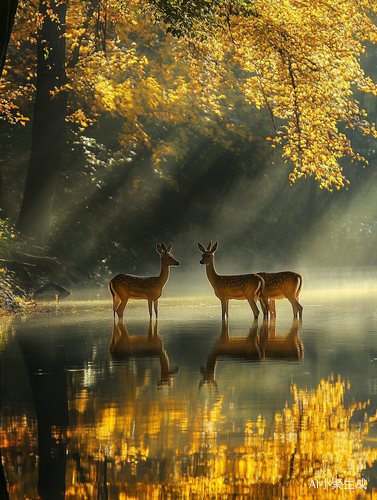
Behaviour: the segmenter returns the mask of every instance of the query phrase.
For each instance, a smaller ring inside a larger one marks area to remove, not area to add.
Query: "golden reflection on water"
[[[372,466],[377,456],[377,451],[364,446],[363,441],[377,417],[366,419],[368,401],[345,406],[344,401],[348,386],[340,377],[323,379],[314,390],[300,389],[301,381],[294,379],[288,388],[293,399],[275,410],[271,424],[263,413],[254,419],[244,418],[239,432],[229,412],[228,392],[217,386],[216,369],[219,358],[265,364],[285,360],[296,365],[304,359],[304,343],[300,337],[300,324],[297,320],[290,323],[285,335],[278,335],[275,323],[254,322],[242,336],[234,335],[225,322],[206,352],[206,363],[199,382],[195,379],[195,391],[174,391],[175,382],[179,376],[178,368],[171,363],[166,348],[155,323],[149,325],[144,335],[133,335],[127,324],[115,324],[109,337],[108,355],[113,378],[99,387],[89,381],[89,369],[69,370],[68,397],[69,425],[67,429],[52,427],[51,432],[55,442],[66,444],[66,499],[128,500],[193,499],[239,500],[254,499],[309,499],[318,498],[373,499],[373,492],[365,489],[366,483],[361,481],[367,464]],[[11,485],[11,499],[37,499],[38,463],[37,420],[30,415],[9,413],[3,407],[0,438],[0,444],[6,475]],[[152,379],[150,367],[140,371],[136,369],[141,358],[152,360],[158,368],[159,376]],[[0,340],[0,350],[6,350],[10,327],[8,323]],[[118,384],[123,398],[107,395]]]
[[[342,489],[342,498],[356,498],[356,494],[366,495],[365,483],[361,483],[361,474],[367,463],[372,464],[377,457],[377,450],[363,449],[362,437],[369,431],[369,423],[365,422],[362,427],[350,426],[350,419],[356,409],[365,409],[366,404],[354,404],[349,408],[344,407],[345,382],[331,379],[321,382],[315,391],[298,390],[295,384],[291,386],[294,402],[275,414],[274,427],[270,433],[266,433],[266,423],[263,417],[244,423],[244,443],[238,447],[219,444],[225,428],[231,429],[232,422],[226,422],[222,411],[223,399],[220,395],[212,405],[204,402],[195,408],[195,417],[183,401],[169,401],[168,407],[160,403],[135,405],[136,387],[134,387],[134,397],[125,406],[98,408],[95,421],[89,430],[78,423],[69,432],[70,454],[79,453],[87,476],[93,479],[88,484],[82,481],[77,463],[71,460],[69,465],[70,485],[66,498],[79,498],[85,489],[95,495],[98,490],[99,469],[106,467],[107,481],[113,498],[135,498],[139,499],[168,498],[229,498],[223,495],[238,495],[230,498],[283,498],[338,498],[339,490],[332,487],[334,479],[347,488]],[[195,425],[187,425],[190,420]],[[135,434],[135,421],[138,428]]]

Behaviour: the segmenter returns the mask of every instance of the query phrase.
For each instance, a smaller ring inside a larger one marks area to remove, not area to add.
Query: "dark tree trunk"
[[[11,34],[17,9],[18,5],[18,0],[0,0],[0,81],[6,60],[6,56]],[[5,214],[4,209],[3,193],[2,180],[2,174],[0,170],[0,208],[3,212],[3,218]]]
[[[65,66],[65,22],[67,7],[67,2],[62,2],[58,0],[50,0],[46,6],[46,0],[40,0],[39,12],[44,19],[38,34],[37,58],[37,87],[32,130],[32,143],[23,201],[16,227],[24,236],[34,239],[35,244],[43,246],[47,243],[49,232],[53,203],[62,161],[62,150],[64,142],[67,99],[66,91],[60,88],[66,83]]]
[[[5,63],[7,50],[13,26],[17,8],[18,4],[18,0],[1,0],[0,5],[0,79]]]

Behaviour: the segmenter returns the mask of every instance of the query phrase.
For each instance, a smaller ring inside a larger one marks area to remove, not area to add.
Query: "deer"
[[[268,315],[267,307],[264,296],[262,294],[264,287],[264,279],[256,274],[230,275],[220,275],[216,272],[214,264],[214,255],[218,247],[218,241],[212,246],[212,241],[210,241],[206,249],[198,241],[198,247],[202,254],[202,258],[199,263],[206,266],[206,274],[214,290],[215,294],[221,301],[222,313],[222,321],[228,316],[229,299],[243,300],[247,300],[254,314],[254,318],[258,318],[259,310],[256,304],[256,300],[260,300],[264,315]]]
[[[267,315],[270,311],[271,316],[277,317],[276,316],[275,300],[288,298],[292,306],[294,318],[298,317],[302,320],[302,313],[303,309],[302,305],[297,301],[303,285],[303,277],[298,273],[291,271],[283,271],[272,273],[260,272],[256,273],[263,278],[265,285],[261,295],[263,300],[263,307],[267,307]]]
[[[117,314],[119,321],[123,321],[123,314],[129,299],[145,299],[148,301],[149,315],[151,320],[153,315],[152,310],[152,302],[154,305],[156,320],[158,316],[158,300],[162,294],[162,290],[168,280],[170,267],[180,265],[171,253],[172,243],[167,247],[162,243],[156,245],[157,252],[161,255],[161,270],[159,276],[155,277],[142,277],[126,274],[118,274],[109,281],[109,288],[113,301],[113,314],[115,323],[115,314]]]
[[[180,371],[178,366],[170,367],[169,363],[169,359],[163,346],[161,338],[157,331],[157,321],[153,326],[150,320],[147,335],[130,335],[126,327],[123,322],[114,323],[110,347],[110,352],[111,358],[115,361],[126,361],[133,357],[139,357],[158,358],[160,363],[161,370],[160,379],[157,383],[157,387],[168,386],[172,386],[172,376]]]

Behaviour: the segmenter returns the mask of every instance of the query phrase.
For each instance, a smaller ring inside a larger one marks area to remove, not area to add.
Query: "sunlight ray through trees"
[[[377,135],[374,124],[366,121],[366,113],[353,97],[354,88],[376,95],[377,87],[360,67],[360,54],[364,53],[366,42],[377,43],[377,29],[373,21],[377,6],[375,2],[358,2],[351,0],[345,2],[275,1],[234,2],[164,1],[156,0],[145,4],[153,17],[165,21],[172,32],[186,43],[190,55],[180,54],[189,62],[194,80],[201,78],[203,99],[210,100],[213,89],[211,82],[217,78],[226,78],[239,88],[250,103],[258,108],[266,106],[270,110],[276,133],[272,141],[283,145],[283,156],[293,161],[294,168],[290,176],[291,183],[303,175],[314,174],[321,188],[338,189],[346,184],[339,158],[348,155],[355,161],[365,161],[353,148],[343,128],[358,128],[365,134]],[[237,79],[231,73],[238,67]]]

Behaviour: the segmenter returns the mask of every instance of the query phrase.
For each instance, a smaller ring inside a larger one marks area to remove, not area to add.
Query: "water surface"
[[[243,302],[231,302],[229,324],[222,324],[220,303],[213,295],[193,297],[164,297],[159,301],[160,319],[150,325],[146,301],[130,302],[122,325],[113,325],[110,301],[102,296],[95,301],[73,301],[47,306],[47,312],[3,321],[1,340],[1,453],[12,499],[87,498],[95,499],[214,498],[312,498],[323,490],[327,495],[336,494],[342,486],[344,498],[365,498],[377,484],[373,463],[376,456],[377,434],[374,425],[377,406],[377,325],[375,289],[371,286],[344,286],[349,281],[343,275],[338,289],[323,291],[313,280],[301,295],[304,311],[302,324],[292,320],[292,310],[288,301],[277,301],[277,322],[253,321],[249,306]],[[321,487],[314,481],[329,481]]]

